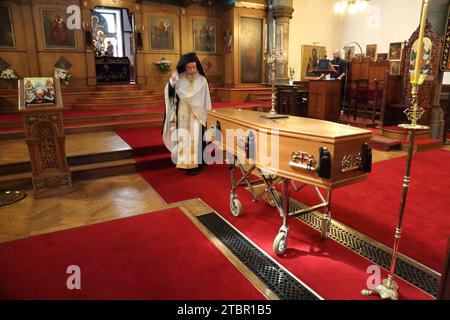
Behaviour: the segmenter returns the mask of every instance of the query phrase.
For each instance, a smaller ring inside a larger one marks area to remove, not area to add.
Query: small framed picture
[[[384,61],[388,60],[388,53],[378,53],[377,56],[377,61]]]
[[[389,61],[389,71],[390,75],[394,75],[396,76],[400,75],[400,60],[397,60],[393,61]]]
[[[366,56],[372,58],[370,59],[376,60],[377,46],[377,44],[370,44],[366,46]]]
[[[390,43],[389,50],[389,60],[399,60],[401,59],[402,47],[402,42],[398,42],[394,43]]]
[[[344,59],[347,61],[349,61],[354,58],[355,54],[355,46],[349,46],[344,48]]]

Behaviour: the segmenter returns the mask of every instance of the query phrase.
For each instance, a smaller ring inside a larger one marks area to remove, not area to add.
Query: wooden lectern
[[[72,188],[71,176],[67,161],[65,149],[65,139],[62,115],[63,105],[60,87],[59,80],[51,77],[43,77],[39,78],[26,78],[19,80],[19,110],[22,116],[24,127],[26,141],[29,151],[32,169],[32,180],[35,199],[48,196],[52,196],[70,192]]]
[[[340,112],[340,104],[341,80],[310,80],[309,87],[308,112],[308,117],[336,122],[339,120]]]

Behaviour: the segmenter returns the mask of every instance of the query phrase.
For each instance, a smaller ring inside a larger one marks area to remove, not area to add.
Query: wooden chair
[[[367,101],[368,95],[369,83],[368,79],[358,79],[352,81],[352,87],[350,90],[350,109],[353,116],[353,120],[356,120],[357,116],[364,110],[365,114],[367,111]]]
[[[282,114],[286,114],[296,116],[307,117],[308,90],[302,89],[301,86],[293,85],[295,86],[279,85],[277,87],[277,102],[276,108],[278,113]]]

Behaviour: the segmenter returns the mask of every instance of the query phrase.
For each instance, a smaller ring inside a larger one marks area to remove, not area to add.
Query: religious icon
[[[422,45],[423,47],[423,54],[419,61],[419,72],[422,74],[428,74],[430,71],[430,64],[432,45],[431,39],[427,37],[425,37],[424,36]],[[418,38],[413,44],[411,50],[409,70],[410,72],[414,72],[415,68],[416,58],[417,60]]]
[[[42,9],[41,13],[44,35],[45,49],[52,49],[76,48],[75,38],[75,34],[73,30],[68,29],[66,25],[66,13],[64,10]]]
[[[389,71],[390,75],[400,75],[400,60],[396,60],[398,61],[389,61]]]
[[[0,6],[0,48],[14,48],[15,46],[14,35],[12,23],[11,15],[9,7],[4,6]]]
[[[150,50],[175,50],[174,39],[174,18],[172,17],[150,16],[149,20],[150,30],[149,34],[150,38]]]
[[[104,43],[108,26],[107,20],[103,17],[101,13],[97,12],[92,12],[91,18],[92,26],[92,34],[93,42],[95,49],[96,56],[103,56],[105,53],[105,43]]]
[[[260,83],[262,79],[262,19],[241,17],[240,26],[240,32],[241,36],[240,45],[240,55],[241,77],[241,83]]]
[[[212,66],[212,65],[207,58],[204,58],[201,62],[202,67],[205,73],[209,72],[208,71]]]
[[[402,46],[402,42],[399,42],[395,43],[390,43],[389,50],[389,60],[400,60],[401,58]]]
[[[386,53],[378,53],[377,56],[377,61],[386,61],[388,57],[388,54]]]
[[[351,61],[353,59],[354,55],[355,47],[353,46],[349,46],[344,48],[344,59],[347,61]]]
[[[30,105],[48,103],[55,104],[55,90],[54,83],[52,78],[24,78],[24,88],[25,104]]]
[[[366,56],[372,59],[372,60],[376,60],[377,45],[375,44],[371,44],[366,46]]]
[[[311,77],[315,77],[317,75],[313,71],[317,69],[319,63],[319,59],[324,58],[325,56],[325,47],[321,46],[307,45],[302,45],[302,71],[301,75],[302,81]]]
[[[232,39],[231,30],[232,29],[228,28],[227,29],[225,32],[224,39],[224,43],[225,53],[231,53],[232,51]]]
[[[199,51],[208,52],[212,52],[212,53],[216,52],[216,22],[207,20],[193,20],[194,42],[194,51],[199,52]]]
[[[113,57],[114,55],[114,47],[112,43],[110,42],[112,41],[108,41],[107,44],[106,52],[105,54],[106,56],[110,56]]]

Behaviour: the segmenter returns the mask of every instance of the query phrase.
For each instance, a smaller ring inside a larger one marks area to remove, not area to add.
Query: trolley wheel
[[[232,194],[230,196],[230,209],[233,216],[237,217],[241,215],[242,215],[243,209],[242,205],[240,201],[236,195]]]
[[[324,218],[322,219],[321,228],[321,238],[323,239],[327,239],[329,231],[330,231],[331,223],[330,219],[328,218]]]
[[[273,250],[275,254],[280,255],[284,254],[287,248],[287,236],[286,232],[281,232],[283,231],[279,232],[274,241],[273,246]]]

